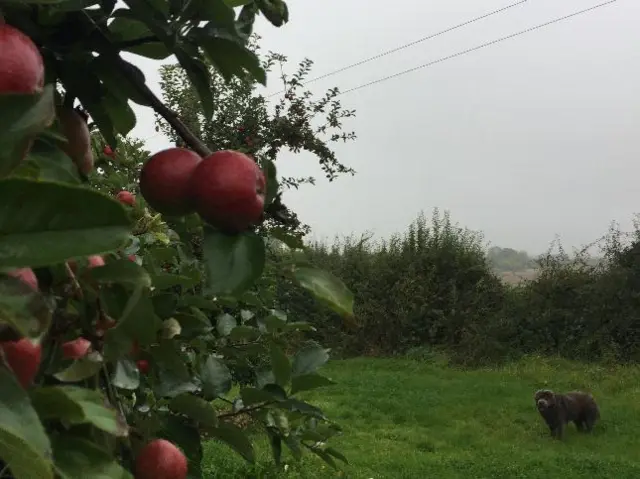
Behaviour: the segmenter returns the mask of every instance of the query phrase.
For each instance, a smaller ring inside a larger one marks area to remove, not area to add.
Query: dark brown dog
[[[537,408],[543,418],[549,427],[552,436],[558,439],[562,438],[565,426],[570,422],[574,422],[578,430],[582,432],[590,432],[596,421],[600,418],[600,414],[598,406],[591,394],[577,391],[564,394],[557,394],[550,390],[538,390],[534,397]]]

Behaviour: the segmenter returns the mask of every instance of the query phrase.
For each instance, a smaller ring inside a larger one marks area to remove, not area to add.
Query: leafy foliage
[[[296,460],[304,447],[333,466],[341,455],[325,444],[324,425],[332,423],[321,410],[297,397],[298,392],[333,384],[316,372],[328,359],[328,351],[315,343],[306,343],[298,352],[290,338],[312,328],[297,317],[292,322],[274,303],[273,273],[294,280],[296,268],[307,268],[306,279],[297,283],[335,310],[350,314],[354,298],[339,279],[309,266],[300,239],[305,231],[294,221],[275,226],[284,211],[295,220],[295,214],[284,207],[267,209],[264,223],[253,231],[224,236],[194,214],[179,218],[166,218],[150,210],[138,190],[139,171],[149,155],[140,142],[127,136],[137,122],[130,102],[154,108],[176,140],[203,156],[234,141],[214,143],[200,127],[181,120],[189,110],[174,111],[151,92],[140,69],[120,55],[128,52],[154,59],[176,57],[190,86],[176,85],[177,90],[196,93],[201,116],[211,117],[218,105],[225,101],[229,125],[245,121],[239,96],[225,97],[224,88],[244,87],[248,96],[254,82],[265,83],[267,71],[249,41],[255,17],[261,14],[277,27],[288,21],[288,8],[282,0],[141,1],[109,2],[0,2],[3,20],[27,34],[41,50],[46,72],[46,87],[30,94],[0,93],[1,128],[0,145],[0,344],[27,335],[43,353],[34,383],[25,389],[17,379],[19,363],[0,347],[0,469],[7,478],[131,477],[138,452],[155,437],[176,443],[189,461],[189,477],[202,477],[203,437],[222,441],[248,461],[256,460],[250,436],[234,422],[239,415],[250,416],[265,429],[273,445],[285,442]],[[96,168],[87,177],[64,151],[76,138],[64,135],[57,112],[63,104],[89,120],[90,142]],[[278,204],[284,181],[278,181],[273,163],[279,147],[266,154],[254,153],[268,175],[270,205]],[[351,170],[341,165],[326,146],[321,147],[332,177]],[[295,246],[297,260],[285,265],[274,261],[274,251],[287,250],[286,243]],[[275,134],[275,118],[255,117],[255,128]],[[33,268],[38,287],[17,278],[17,268]],[[76,338],[85,338],[91,345],[79,353],[68,346]],[[309,141],[318,142],[303,123],[294,127]],[[238,369],[244,367],[252,373],[240,382]],[[124,190],[128,200],[112,198]],[[269,136],[272,146],[283,140]],[[274,459],[282,466],[281,450]]]

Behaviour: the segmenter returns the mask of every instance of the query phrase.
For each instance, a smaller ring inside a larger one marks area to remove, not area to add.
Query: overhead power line
[[[505,11],[519,5],[526,3],[529,0],[522,0],[474,18],[446,29],[400,46],[389,50],[330,72],[314,78],[303,83],[305,85],[334,75],[389,55],[442,35],[484,19]],[[284,92],[285,89],[267,96],[269,98]]]
[[[610,0],[583,10],[578,11],[526,29],[462,51],[454,54],[449,55],[397,73],[369,82],[357,86],[346,90],[339,93],[339,96],[399,77],[418,70],[443,62],[504,41],[542,28],[577,16],[594,10],[616,2],[618,0]]]

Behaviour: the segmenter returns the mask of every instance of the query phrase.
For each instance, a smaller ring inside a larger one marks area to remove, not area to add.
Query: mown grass
[[[359,359],[330,362],[322,371],[339,384],[305,396],[344,428],[344,435],[333,440],[332,444],[348,457],[350,464],[341,472],[336,472],[308,453],[300,465],[287,455],[288,470],[277,475],[269,465],[270,455],[267,443],[256,437],[255,444],[259,452],[260,464],[251,469],[224,445],[214,442],[206,443],[205,478],[254,476],[259,477],[316,478],[346,477],[351,478],[463,478],[467,479],[560,478],[566,479],[590,477],[619,479],[640,477],[640,368],[585,365],[558,360],[529,358],[511,365],[493,369],[465,370],[449,367],[443,363],[388,359]],[[553,441],[534,406],[532,395],[541,386],[559,390],[584,389],[592,391],[600,403],[602,419],[591,435],[579,434],[571,424],[563,442]]]

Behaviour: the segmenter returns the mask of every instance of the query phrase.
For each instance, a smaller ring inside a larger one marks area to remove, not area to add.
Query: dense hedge
[[[448,214],[441,214],[436,210],[429,224],[422,214],[404,232],[386,241],[374,241],[371,237],[343,239],[329,246],[321,243],[311,244],[311,260],[342,278],[356,295],[356,318],[351,322],[345,322],[314,302],[306,293],[291,288],[281,279],[276,281],[276,296],[281,307],[289,311],[289,317],[308,320],[317,326],[316,337],[344,356],[402,354],[416,347],[445,348],[460,362],[475,364],[515,357],[529,353],[539,353],[585,360],[612,359],[626,361],[640,361],[640,235],[637,230],[629,239],[614,228],[603,241],[603,261],[595,261],[585,253],[569,256],[562,249],[538,258],[538,278],[515,287],[502,284],[495,275],[486,255],[482,235],[453,225]]]

